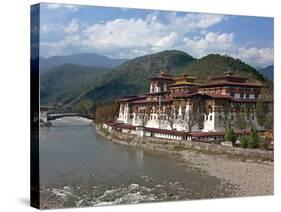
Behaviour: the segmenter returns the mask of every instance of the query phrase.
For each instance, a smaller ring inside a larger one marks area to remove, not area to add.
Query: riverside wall
[[[140,136],[127,133],[116,132],[116,131],[109,132],[104,129],[100,127],[96,126],[96,130],[98,134],[110,140],[115,143],[130,146],[141,147],[150,150],[163,151],[167,152],[174,153],[181,151],[196,151],[203,154],[211,154],[220,155],[228,157],[235,159],[244,160],[250,160],[259,162],[262,161],[274,161],[274,156],[273,151],[268,150],[254,149],[246,149],[237,147],[227,146],[209,143],[195,142],[184,140],[175,140],[159,138],[151,137],[140,137]]]

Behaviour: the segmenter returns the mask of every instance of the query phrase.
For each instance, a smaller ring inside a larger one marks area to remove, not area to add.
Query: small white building
[[[49,122],[48,121],[48,108],[46,107],[40,107],[39,121],[45,123]]]

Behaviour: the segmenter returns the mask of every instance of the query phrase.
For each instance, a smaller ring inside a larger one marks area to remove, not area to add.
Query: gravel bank
[[[239,189],[232,196],[249,196],[274,195],[274,162],[262,162],[242,161],[230,159],[226,157],[220,156],[210,155],[187,151],[180,152],[185,162],[194,166],[204,171],[209,175],[214,176],[220,179],[225,183],[229,183],[237,185]]]

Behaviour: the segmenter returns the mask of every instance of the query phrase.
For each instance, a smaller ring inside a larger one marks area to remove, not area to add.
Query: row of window
[[[244,95],[246,99],[249,99],[250,97],[250,95],[248,94],[240,93],[240,97],[241,99],[244,98]],[[232,92],[231,91],[230,96],[234,97],[235,95],[236,94]],[[258,96],[260,95],[256,94],[254,96],[255,99],[258,99]]]
[[[209,120],[212,121],[212,115],[206,115],[205,118],[205,120]],[[232,121],[234,120],[234,116],[232,114],[230,117],[231,122]],[[219,121],[222,121],[222,117],[220,114],[218,117]],[[248,120],[250,120],[250,115],[247,115],[246,118]],[[253,120],[255,120],[255,115],[252,115],[251,118]]]
[[[211,115],[203,115],[203,118],[207,121],[211,121],[213,120],[213,116]],[[150,115],[148,120],[159,120],[159,117],[158,119],[157,115]],[[255,120],[255,115],[246,115],[246,120],[250,121],[250,117],[253,120]],[[167,116],[163,115],[164,116],[160,116],[160,119],[163,120],[167,120]],[[219,121],[222,121],[223,118],[222,115],[219,115],[218,118]],[[140,120],[145,118],[145,115],[139,115]],[[234,115],[231,115],[230,118],[231,121],[235,120],[234,119]],[[130,115],[130,119],[133,119],[134,117],[134,115]]]

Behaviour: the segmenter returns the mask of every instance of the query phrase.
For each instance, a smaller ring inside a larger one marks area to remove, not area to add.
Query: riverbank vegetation
[[[96,124],[99,124],[103,122],[116,119],[118,115],[119,107],[118,103],[114,103],[116,102],[112,103],[109,103],[101,105],[96,108],[95,114],[95,118],[94,120]]]
[[[75,105],[74,105],[73,109],[74,111],[87,116],[94,120],[95,124],[99,124],[106,121],[116,119],[118,115],[119,107],[118,103],[114,102],[104,102],[102,103],[98,102],[96,103],[88,99],[81,101]]]
[[[273,140],[271,131],[259,132],[255,129],[253,128],[249,136],[244,136],[240,138],[237,138],[232,128],[228,128],[225,134],[225,140],[231,142],[233,146],[245,148],[256,149],[256,148],[268,150],[273,148],[272,145],[272,140]]]

